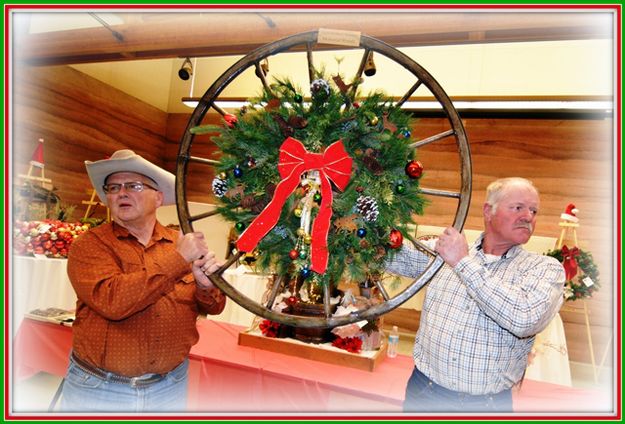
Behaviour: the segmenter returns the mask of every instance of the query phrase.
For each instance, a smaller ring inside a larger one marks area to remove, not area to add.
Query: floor
[[[12,392],[13,412],[47,412],[51,401],[60,383],[62,378],[45,373],[40,373],[28,379],[15,384]],[[570,365],[573,383],[573,387],[589,389],[596,387],[609,387],[612,376],[612,369],[604,369],[599,371],[598,376],[598,381],[595,382],[591,364],[571,362]],[[398,352],[401,354],[410,355],[413,341],[411,337],[401,336]]]

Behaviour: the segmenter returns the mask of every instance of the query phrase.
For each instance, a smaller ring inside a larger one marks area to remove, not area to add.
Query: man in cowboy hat
[[[131,412],[154,411],[184,411],[186,404],[188,357],[190,349],[199,339],[195,321],[199,314],[220,314],[224,307],[225,298],[222,292],[211,283],[205,274],[215,272],[221,265],[207,247],[203,234],[198,232],[186,234],[164,227],[156,219],[157,207],[175,202],[174,175],[158,167],[130,150],[119,150],[108,159],[85,163],[88,175],[100,198],[111,210],[112,222],[101,225],[85,233],[74,242],[68,256],[68,274],[78,299],[73,331],[73,348],[67,373],[63,385],[61,409],[65,411],[116,411]]]

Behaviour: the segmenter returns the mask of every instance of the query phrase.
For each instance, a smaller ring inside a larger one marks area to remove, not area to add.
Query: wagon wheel
[[[309,79],[313,81],[313,47],[318,41],[318,30],[294,35],[265,45],[247,54],[223,73],[204,94],[189,120],[179,147],[176,170],[176,203],[181,228],[185,233],[193,231],[193,223],[216,215],[216,211],[190,216],[187,200],[186,185],[188,165],[192,162],[212,167],[220,163],[216,160],[190,155],[194,137],[190,129],[199,125],[211,107],[224,116],[224,111],[215,104],[223,90],[248,68],[255,67],[257,76],[266,89],[268,84],[260,67],[262,62],[267,58],[294,48],[306,49]],[[440,104],[449,124],[449,129],[413,143],[410,147],[417,148],[442,140],[453,139],[459,156],[460,190],[453,191],[422,187],[420,191],[423,195],[455,199],[457,205],[454,220],[450,225],[461,231],[468,212],[471,190],[471,164],[469,146],[462,122],[450,99],[434,78],[423,68],[408,56],[382,41],[365,35],[360,35],[360,48],[364,49],[357,77],[362,76],[370,51],[382,55],[402,66],[415,77],[416,81],[398,102],[403,105],[420,87],[426,87]],[[309,328],[323,328],[334,327],[364,320],[372,320],[394,309],[409,299],[434,276],[443,264],[442,258],[424,244],[415,239],[414,246],[434,258],[429,265],[406,289],[391,297],[382,282],[375,282],[385,301],[346,316],[334,317],[330,316],[330,290],[325,284],[324,293],[325,317],[297,316],[274,311],[271,307],[281,284],[279,280],[274,283],[267,302],[262,304],[244,295],[223,278],[222,273],[243,255],[242,251],[233,256],[215,273],[209,276],[210,280],[235,302],[255,315],[290,326]]]

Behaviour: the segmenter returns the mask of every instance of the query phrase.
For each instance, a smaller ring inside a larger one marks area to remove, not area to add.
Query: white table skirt
[[[14,255],[13,262],[10,297],[12,310],[12,332],[14,336],[25,315],[32,310],[53,307],[71,310],[76,308],[76,296],[67,275],[67,259],[25,257]]]
[[[267,289],[268,275],[250,272],[249,268],[244,266],[230,268],[224,272],[223,277],[227,281],[242,294],[255,301],[262,304],[262,298]],[[220,315],[214,316],[209,316],[209,318],[217,321],[221,321],[243,326],[250,327],[256,315],[246,310],[231,299],[228,298],[224,310]]]
[[[547,327],[540,333],[536,337],[530,356],[529,364],[526,370],[525,377],[532,380],[542,381],[567,386],[572,386],[568,352],[565,334],[562,319],[558,313]]]

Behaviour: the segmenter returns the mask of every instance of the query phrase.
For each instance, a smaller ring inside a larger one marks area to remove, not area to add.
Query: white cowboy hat
[[[113,173],[124,172],[131,172],[141,174],[151,179],[156,183],[158,190],[164,194],[163,205],[175,204],[175,175],[166,171],[133,152],[134,151],[126,149],[116,151],[110,158],[93,162],[89,161],[85,161],[86,169],[92,184],[96,191],[101,201],[106,205],[107,199],[103,189],[106,178]]]

